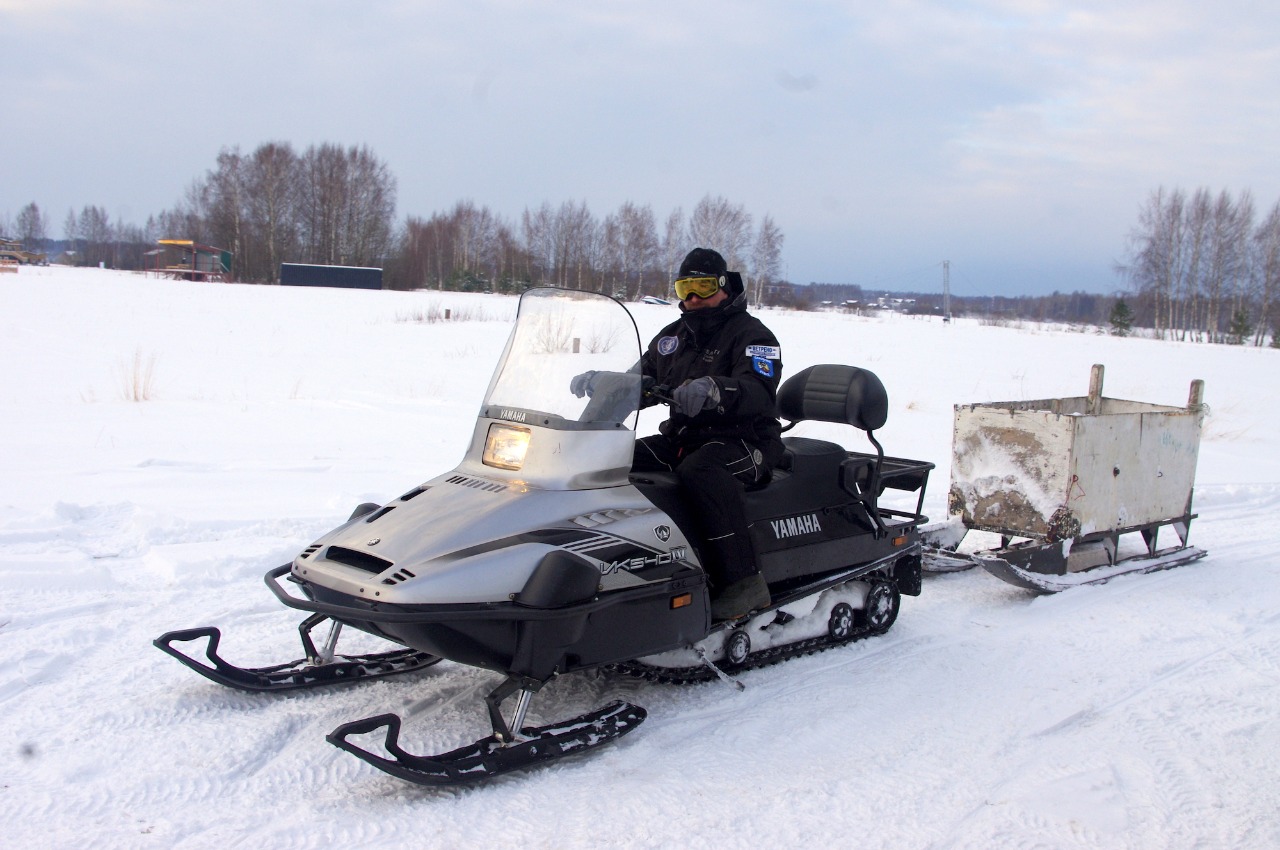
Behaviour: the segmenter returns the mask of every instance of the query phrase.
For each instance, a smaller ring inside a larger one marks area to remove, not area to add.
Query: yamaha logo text
[[[810,514],[769,521],[776,539],[783,539],[806,534],[817,533],[822,531],[817,514]]]

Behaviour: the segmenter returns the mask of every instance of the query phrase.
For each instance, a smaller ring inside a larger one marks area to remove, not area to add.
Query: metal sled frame
[[[993,575],[1020,587],[1040,593],[1050,593],[1086,584],[1101,584],[1119,575],[1150,572],[1179,566],[1203,558],[1207,552],[1187,545],[1190,522],[1196,515],[1188,514],[1184,516],[1130,527],[1093,533],[1065,541],[1032,540],[1014,543],[1012,537],[1002,536],[1002,548],[975,553],[972,559]],[[1144,553],[1124,558],[1119,557],[1119,540],[1123,534],[1141,533],[1146,549]],[[1173,528],[1180,545],[1161,549],[1157,548],[1159,531],[1165,527]]]

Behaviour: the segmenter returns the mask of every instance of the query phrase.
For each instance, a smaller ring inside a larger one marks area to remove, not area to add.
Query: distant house
[[[233,252],[217,247],[202,244],[192,240],[174,239],[160,239],[157,243],[159,247],[144,254],[144,271],[175,279],[215,282],[225,282],[231,278]]]
[[[795,300],[796,290],[795,285],[784,282],[776,282],[774,283],[766,283],[762,293],[765,303],[789,303]]]

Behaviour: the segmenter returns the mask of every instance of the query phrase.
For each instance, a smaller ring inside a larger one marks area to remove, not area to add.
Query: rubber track
[[[725,674],[731,676],[738,673],[769,666],[793,658],[812,654],[885,633],[892,624],[887,627],[876,630],[865,627],[840,640],[834,640],[828,635],[804,640],[751,653],[743,664],[731,667],[723,664],[718,665]],[[679,668],[665,668],[634,661],[629,661],[607,666],[607,671],[663,684],[688,685],[713,681],[719,678],[717,672],[705,664]]]

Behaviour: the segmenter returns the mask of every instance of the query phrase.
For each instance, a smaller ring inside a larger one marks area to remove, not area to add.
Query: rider
[[[783,452],[776,409],[776,394],[782,367],[779,343],[771,331],[747,311],[747,299],[740,274],[728,271],[724,258],[715,250],[696,248],[685,257],[674,285],[682,315],[653,338],[640,362],[641,373],[657,385],[671,387],[672,415],[659,426],[660,433],[637,441],[632,469],[639,471],[675,471],[698,509],[704,562],[716,593],[710,613],[715,620],[736,618],[770,603],[769,588],[754,560],[743,499],[744,487],[764,483]]]

